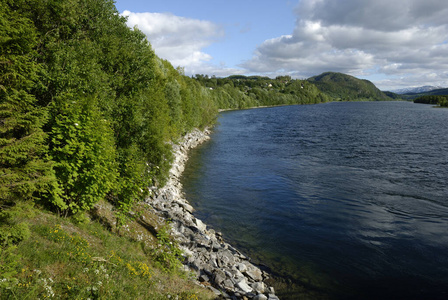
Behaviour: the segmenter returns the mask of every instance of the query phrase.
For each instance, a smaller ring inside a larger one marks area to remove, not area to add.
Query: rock
[[[263,294],[259,294],[252,299],[254,300],[268,300],[268,297]]]
[[[247,284],[246,279],[244,279],[242,280],[236,284],[236,287],[245,293],[249,293],[252,292],[252,288]]]
[[[211,246],[212,250],[216,252],[220,249],[222,248],[220,244],[216,241],[212,241],[212,245]]]
[[[230,265],[234,265],[235,263],[235,258],[231,253],[231,252],[227,250],[223,250],[225,251],[222,251],[222,258],[221,258],[224,264]]]
[[[261,270],[257,268],[253,267],[252,267],[244,272],[243,273],[249,277],[254,281],[262,281],[263,279]]]
[[[206,225],[200,220],[196,218],[193,221],[196,225],[198,229],[202,232],[204,232],[206,229]]]
[[[271,278],[270,277],[269,273],[265,271],[262,271],[262,275],[264,280]]]
[[[202,268],[202,263],[200,259],[196,259],[189,265],[191,266],[193,270],[198,271],[200,271]]]
[[[223,271],[219,269],[215,269],[213,273],[214,277],[213,278],[215,284],[219,285],[226,280],[226,276],[224,272]]]
[[[209,277],[207,275],[203,274],[199,277],[199,281],[202,282],[209,282]]]
[[[221,291],[220,291],[215,288],[211,286],[206,287],[213,292],[216,296],[220,296],[222,295]]]
[[[265,284],[262,282],[256,282],[252,284],[251,285],[251,286],[255,292],[260,293],[258,294],[263,294],[265,291]]]
[[[181,203],[181,205],[185,211],[190,212],[188,213],[193,213],[194,209],[192,206],[186,203]]]
[[[193,258],[194,254],[195,253],[187,248],[188,247],[183,246],[178,247],[180,248],[183,254],[183,256],[187,258],[187,260],[188,260],[192,258]]]
[[[204,265],[202,271],[210,277],[214,276],[213,275],[213,272],[212,274],[213,270],[212,270],[209,265]]]
[[[244,277],[244,279],[237,283],[235,286],[240,290],[247,294],[248,293],[252,292],[252,288],[248,285],[246,280]]]
[[[224,280],[222,286],[223,284],[223,287],[227,290],[232,290],[234,286],[235,285],[233,281],[229,279],[225,279],[227,280]]]
[[[244,278],[245,278],[243,274],[238,270],[236,268],[234,269],[229,270],[229,274],[230,273],[232,278],[238,281],[240,281]]]
[[[269,294],[268,299],[269,300],[279,300],[279,299],[276,295],[272,294]]]
[[[238,263],[236,266],[236,267],[239,271],[243,273],[243,272],[247,271],[247,269],[246,265],[242,263]]]

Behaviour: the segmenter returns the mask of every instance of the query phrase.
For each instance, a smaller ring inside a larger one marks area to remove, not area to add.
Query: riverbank
[[[148,198],[147,202],[159,216],[171,222],[172,233],[178,242],[185,256],[184,267],[196,274],[197,283],[213,291],[218,298],[235,299],[273,300],[278,299],[273,288],[265,284],[270,275],[249,261],[251,259],[223,240],[222,234],[211,229],[193,215],[194,208],[188,202],[183,195],[180,177],[184,170],[185,164],[188,159],[188,151],[210,139],[210,129],[205,129],[204,131],[196,130],[184,136],[181,142],[173,145],[174,160],[169,174],[170,178],[164,187],[153,191],[152,197]]]

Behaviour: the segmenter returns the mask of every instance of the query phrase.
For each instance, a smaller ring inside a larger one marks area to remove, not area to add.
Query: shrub
[[[66,93],[53,107],[52,112],[54,119],[50,133],[50,154],[54,162],[58,182],[62,189],[62,195],[63,202],[53,203],[60,212],[75,213],[91,209],[95,203],[102,199],[113,186],[116,181],[116,158],[112,131],[108,123],[95,106],[96,98],[79,98]]]

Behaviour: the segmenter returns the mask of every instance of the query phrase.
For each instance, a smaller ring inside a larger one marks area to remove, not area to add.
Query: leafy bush
[[[58,182],[62,189],[62,196],[63,202],[54,203],[60,211],[75,213],[91,209],[95,203],[104,198],[114,185],[117,177],[116,156],[112,131],[108,121],[104,119],[96,107],[96,98],[79,98],[68,95],[60,98],[53,107],[54,123],[49,134],[50,144],[50,155],[55,164],[55,169]]]

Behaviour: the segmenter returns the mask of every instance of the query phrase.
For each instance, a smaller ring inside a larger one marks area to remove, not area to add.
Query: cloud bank
[[[398,1],[382,0],[373,1],[369,0],[301,0],[295,10],[297,20],[292,34],[267,40],[257,47],[252,58],[240,65],[253,73],[288,73],[296,77],[307,77],[327,71],[341,72],[366,77],[381,73],[389,78],[376,82],[384,88],[425,84],[448,86],[448,28],[447,24],[448,6],[444,0],[402,0]]]
[[[222,29],[213,22],[182,17],[167,13],[136,13],[126,10],[121,14],[128,19],[127,23],[130,28],[136,26],[146,35],[152,46],[158,56],[171,62],[174,67],[180,66],[184,67],[187,74],[206,73],[219,74],[229,72],[222,66],[214,66],[208,62],[212,60],[212,56],[204,51],[205,48],[216,42],[223,37],[224,33]]]

